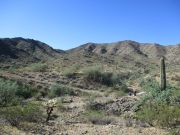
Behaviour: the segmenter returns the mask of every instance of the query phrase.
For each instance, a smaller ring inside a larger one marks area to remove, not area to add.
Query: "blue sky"
[[[67,49],[75,47],[88,42],[98,42],[96,43],[114,42],[124,40],[134,40],[140,42],[145,42],[158,43],[168,45],[180,43],[180,0],[0,0],[0,38],[9,37],[20,37],[37,39],[46,43],[55,48],[62,49]]]

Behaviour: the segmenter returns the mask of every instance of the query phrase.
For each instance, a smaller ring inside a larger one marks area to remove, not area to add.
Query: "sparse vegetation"
[[[31,87],[24,84],[18,83],[15,81],[8,80],[0,78],[0,105],[3,106],[9,106],[18,104],[18,103],[24,99],[30,98],[31,97],[36,94],[36,90],[32,88]]]
[[[91,101],[87,104],[86,109],[86,110],[93,111],[99,111],[103,110],[105,106],[103,104],[95,102],[96,101]]]
[[[48,67],[48,65],[44,63],[36,63],[32,64],[25,68],[25,70],[33,72],[43,72],[47,71]]]
[[[36,89],[31,87],[31,86],[23,84],[20,84],[18,89],[17,89],[15,94],[17,95],[15,96],[21,97],[25,99],[32,98],[30,97],[36,96],[37,92],[37,90]]]
[[[112,117],[106,115],[105,112],[101,111],[93,110],[88,110],[90,111],[86,111],[83,115],[85,119],[86,119],[93,124],[102,125],[106,125],[112,123],[114,121]]]
[[[31,58],[27,55],[27,58],[20,58],[13,59],[8,55],[7,60],[5,56],[0,63],[0,76],[2,77],[0,80],[0,134],[10,134],[3,131],[11,131],[3,127],[15,128],[25,134],[50,134],[63,133],[71,134],[71,131],[78,131],[78,126],[81,130],[85,126],[89,127],[85,132],[79,131],[75,134],[89,134],[92,128],[99,131],[91,134],[113,134],[110,130],[116,134],[122,129],[124,134],[124,129],[121,124],[126,125],[127,130],[129,127],[137,134],[144,134],[143,130],[153,133],[162,133],[160,127],[165,131],[168,129],[172,129],[171,133],[174,135],[179,135],[180,109],[180,85],[179,63],[179,57],[172,55],[167,50],[165,55],[173,58],[166,58],[167,80],[170,84],[166,86],[166,90],[161,91],[161,87],[156,80],[160,81],[159,67],[157,63],[159,60],[159,51],[164,53],[167,48],[162,47],[162,52],[160,46],[149,45],[148,51],[146,51],[146,46],[140,46],[140,44],[128,41],[121,49],[121,42],[116,43],[112,46],[102,44],[97,47],[95,43],[92,47],[91,44],[81,46],[80,48],[70,50],[59,55],[52,50],[46,50],[50,53],[43,55],[41,50],[39,55],[37,49],[33,54],[29,54]],[[133,92],[137,90],[137,96],[131,96],[127,94]],[[100,129],[106,125],[108,129],[101,133],[104,128]],[[22,50],[26,51],[32,48],[24,49],[22,45]],[[52,102],[57,99],[57,104]],[[22,54],[17,53],[19,57]],[[157,50],[157,52],[151,51],[152,50]],[[50,52],[53,51],[52,57]],[[33,56],[37,55],[37,59]],[[53,56],[58,56],[57,59]]]
[[[170,130],[170,135],[179,135],[180,133],[180,127],[175,128]]]
[[[48,96],[51,98],[62,96],[68,95],[73,96],[77,95],[74,90],[73,90],[66,86],[59,84],[55,84],[51,86],[49,91]]]
[[[178,98],[179,96],[177,93],[178,89],[174,87],[168,85],[165,91],[161,91],[161,89],[159,85],[156,81],[149,80],[145,82],[144,82],[141,84],[146,91],[147,92],[146,96],[143,97],[140,104],[141,104],[141,106],[140,110],[137,111],[137,118],[141,120],[145,121],[154,126],[169,127],[175,127],[180,120],[180,107],[178,102]]]
[[[113,73],[109,72],[103,72],[101,68],[96,66],[97,67],[91,67],[84,70],[85,79],[103,84],[103,85],[112,86],[122,83],[120,81],[121,78],[120,75],[117,75]]]
[[[40,107],[40,105],[36,103],[28,103],[23,105],[19,105],[6,107],[1,107],[0,110],[0,117],[5,119],[6,120],[13,126],[17,126],[22,122],[26,121],[31,122],[38,122],[42,121],[43,118],[42,113]]]
[[[172,77],[172,80],[177,81],[175,82],[180,82],[180,76],[176,75]]]
[[[74,65],[69,68],[66,68],[63,72],[63,73],[65,76],[70,78],[71,77],[76,73],[74,72],[78,72],[76,71],[81,67],[77,64]]]
[[[120,93],[125,95],[125,94],[129,92],[129,90],[126,84],[122,83],[123,84],[113,86],[112,89],[113,90],[117,92],[121,92]]]
[[[8,81],[10,80],[0,79],[0,106],[6,106],[13,105],[17,104],[17,103],[19,99],[16,95],[16,90],[19,88],[16,82]]]
[[[149,80],[143,81],[141,83],[142,88],[146,91],[146,94],[147,92],[146,96],[143,97],[141,101],[144,103],[149,102],[161,104],[159,103],[165,103],[170,104],[168,103],[173,103],[176,97],[174,95],[173,97],[173,92],[174,94],[177,90],[178,89],[169,85],[167,86],[167,90],[165,91],[161,91],[161,89],[159,85],[159,83],[154,80],[147,79]]]
[[[172,106],[167,104],[160,104],[156,105],[158,104],[152,105],[148,104],[147,106],[147,104],[142,107],[141,111],[138,111],[137,114],[138,119],[148,122],[150,125],[164,127],[172,127],[177,125],[178,121],[180,121],[180,105],[176,105]]]

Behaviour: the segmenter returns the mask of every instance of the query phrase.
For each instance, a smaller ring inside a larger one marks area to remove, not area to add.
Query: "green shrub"
[[[15,96],[21,97],[25,99],[30,98],[36,95],[37,93],[37,91],[33,88],[32,87],[27,85],[21,84],[18,89],[17,89],[15,94],[17,95]]]
[[[74,75],[74,71],[73,70],[68,68],[69,69],[65,69],[63,73],[63,75],[69,78],[70,78]]]
[[[103,85],[112,86],[120,83],[121,79],[120,75],[116,75],[110,72],[102,72],[100,67],[91,67],[84,70],[85,79],[91,81],[97,82],[103,84]]]
[[[137,112],[137,118],[141,120],[145,121],[154,126],[159,125],[157,126],[166,127],[171,127],[177,125],[177,124],[180,120],[180,105],[171,106],[167,104],[161,104],[157,105],[144,105],[141,110]]]
[[[35,72],[43,72],[47,71],[48,67],[48,65],[44,63],[34,63],[36,64],[32,64],[25,68],[25,70]]]
[[[62,96],[67,95],[73,96],[78,95],[74,92],[75,91],[63,85],[55,84],[51,86],[49,91],[48,95],[50,98]]]
[[[31,122],[38,122],[42,120],[43,116],[42,117],[42,112],[40,108],[40,105],[33,103],[27,103],[27,104],[23,106],[17,105],[19,106],[14,106],[4,107],[0,108],[0,116],[6,120],[13,126],[17,126],[22,122],[26,121]]]
[[[74,65],[73,64],[70,68],[66,68],[63,73],[64,76],[65,74],[65,76],[70,78],[71,77],[76,73],[74,72],[78,72],[76,71],[81,67],[77,64]]]
[[[167,86],[166,90],[162,91],[160,88],[159,83],[153,80],[148,80],[146,81],[142,81],[140,85],[141,85],[141,86],[146,92],[147,93],[146,96],[143,97],[141,101],[143,102],[141,103],[145,103],[149,102],[158,104],[165,103],[170,104],[168,103],[173,103],[175,101],[176,97],[172,95],[174,94],[173,93],[177,91],[176,88],[169,85]]]
[[[170,135],[179,135],[180,133],[180,127],[176,127],[178,128],[174,128],[170,130]]]
[[[102,73],[100,67],[96,66],[94,67],[90,67],[84,70],[85,78],[89,80],[97,81],[97,82],[101,81],[101,75]]]
[[[180,96],[177,88],[173,87],[169,85],[167,86],[166,90],[161,90],[158,83],[156,81],[148,80],[147,81],[143,81],[142,80],[141,85],[146,92],[146,94],[141,100],[138,105],[139,106],[139,110],[137,112],[137,118],[141,120],[145,121],[153,125],[154,126],[159,125],[157,126],[168,127],[172,127],[177,125],[177,124],[180,120],[180,109],[179,100],[178,100]]]
[[[116,77],[113,73],[105,72],[101,74],[101,79],[102,77],[101,83],[107,85],[107,86],[111,86],[117,83],[117,79],[116,81],[117,77],[117,75]]]
[[[24,84],[18,83],[15,81],[8,80],[0,78],[0,106],[9,106],[18,104],[21,100],[29,98],[33,96],[36,92],[34,89],[29,86],[27,86]]]
[[[16,82],[8,81],[10,80],[0,79],[0,106],[5,106],[17,104],[18,100],[19,100],[16,95],[16,91],[18,88],[18,86]]]

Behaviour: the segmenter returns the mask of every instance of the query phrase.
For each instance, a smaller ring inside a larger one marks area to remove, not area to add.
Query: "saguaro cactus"
[[[160,79],[161,90],[165,90],[166,88],[166,75],[165,66],[165,62],[164,57],[161,57],[160,62],[160,77],[161,81]]]

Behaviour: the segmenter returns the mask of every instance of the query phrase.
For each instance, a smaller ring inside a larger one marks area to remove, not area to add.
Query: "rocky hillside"
[[[16,38],[5,38],[0,40],[0,64],[5,66],[13,64],[19,65],[41,61],[46,61],[50,60],[55,59],[54,63],[60,62],[61,64],[65,62],[66,66],[71,65],[75,63],[81,65],[88,64],[92,65],[92,63],[96,64],[98,63],[118,65],[127,67],[131,66],[132,67],[140,66],[144,68],[147,64],[150,65],[156,63],[157,66],[160,56],[166,56],[166,62],[172,65],[180,65],[180,45],[163,46],[158,44],[140,43],[133,41],[128,40],[119,42],[98,44],[99,43],[88,43],[72,49],[65,51],[57,49],[54,49],[48,45],[44,43],[32,39]]]
[[[16,38],[2,38],[4,39],[0,39],[0,59],[1,63],[24,63],[35,62],[45,60],[45,61],[52,58],[57,58],[64,52],[62,51],[58,51],[54,49],[46,44],[32,39]]]
[[[82,53],[87,53],[96,54],[100,56],[112,56],[122,58],[127,58],[138,59],[136,58],[145,59],[152,59],[156,60],[160,58],[161,56],[165,56],[168,61],[168,62],[172,62],[178,64],[180,64],[180,45],[165,46],[157,44],[144,43],[140,43],[133,41],[126,40],[128,41],[124,41],[113,43],[108,43],[100,44],[92,43],[88,43],[73,49],[69,50],[69,53],[75,53],[73,54]]]

